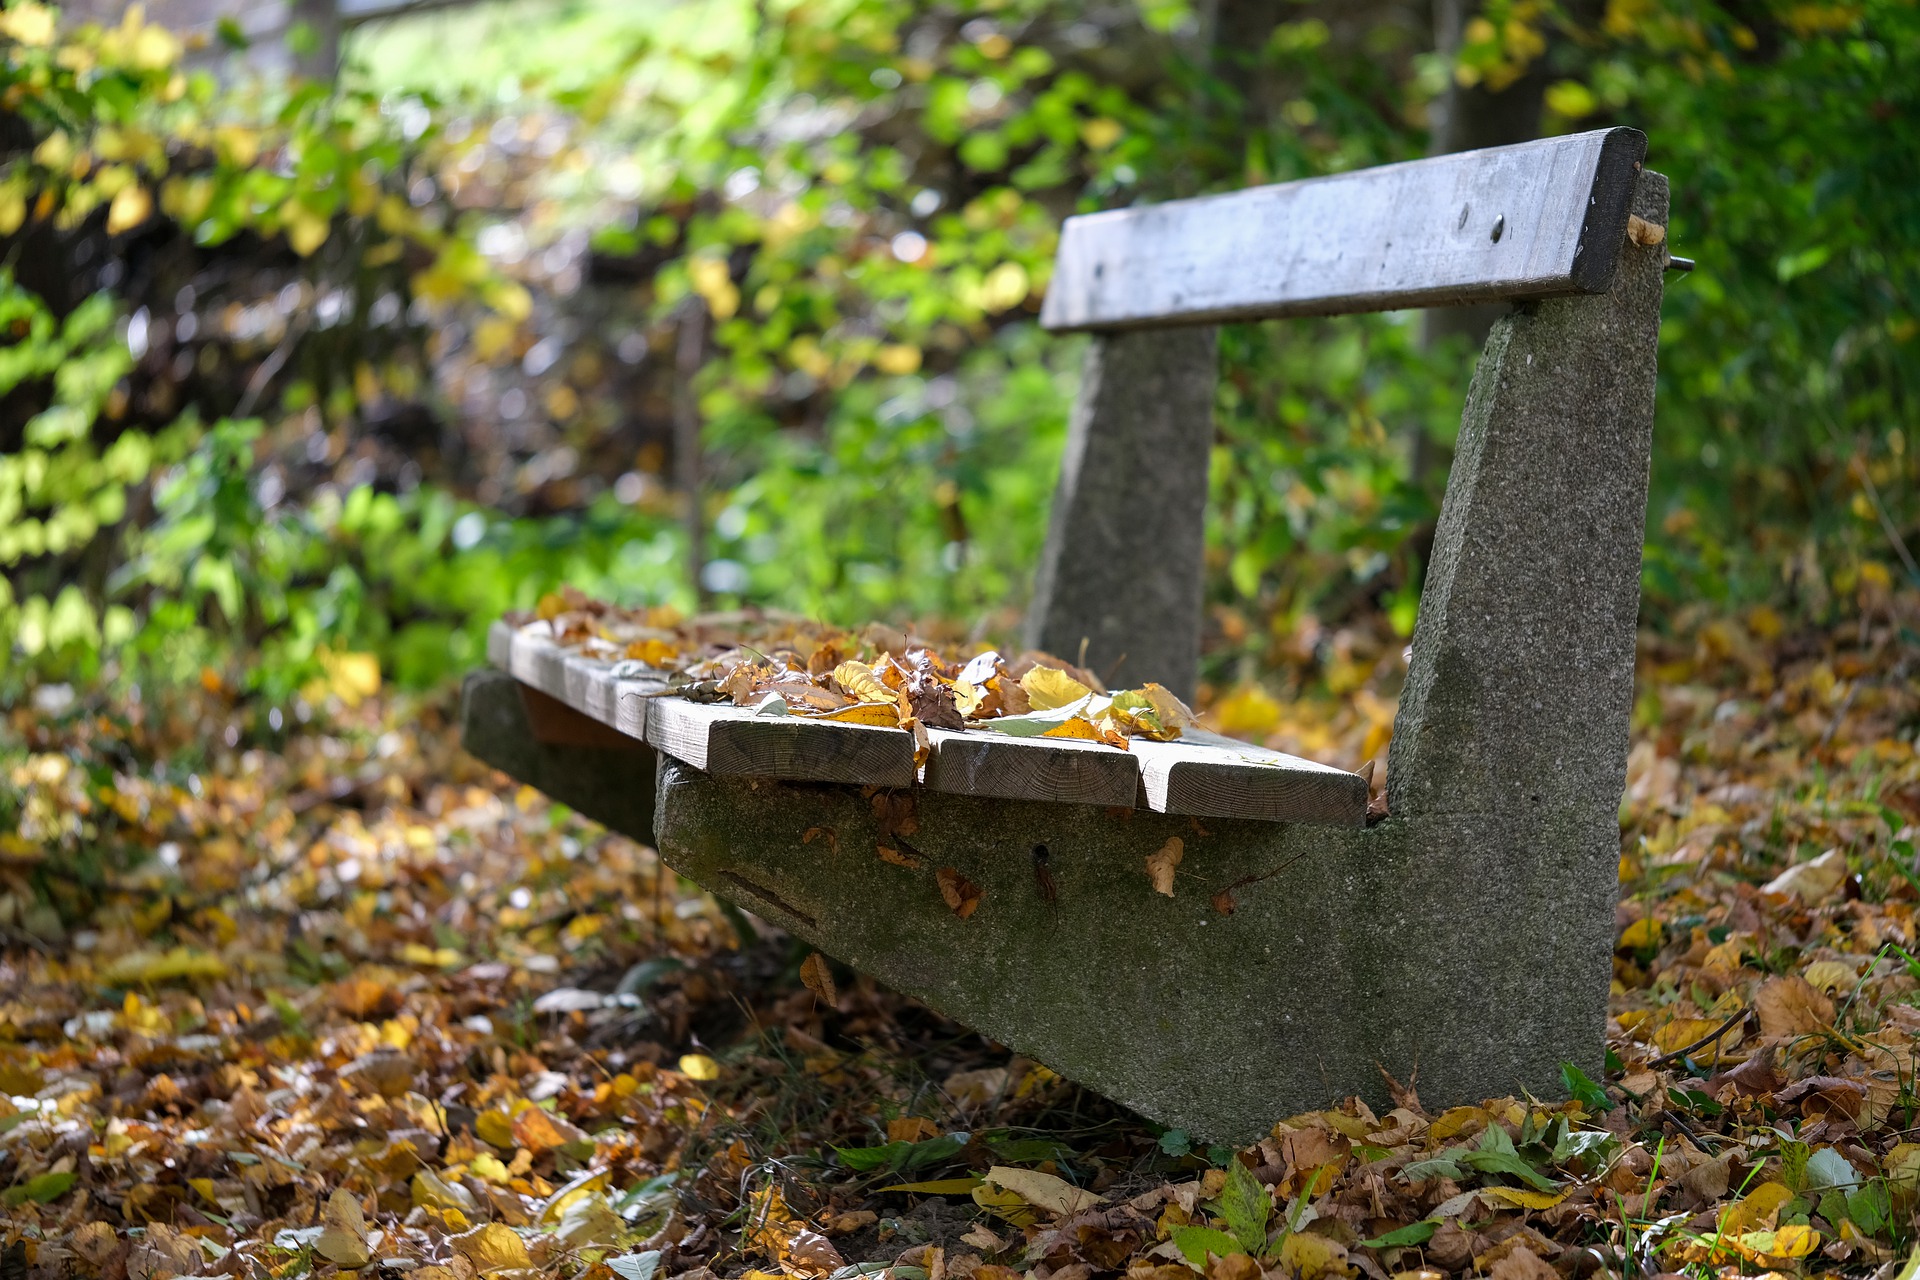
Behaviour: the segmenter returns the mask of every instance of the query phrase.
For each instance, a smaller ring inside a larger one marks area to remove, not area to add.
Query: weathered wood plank
[[[1141,763],[1141,806],[1159,812],[1197,816],[1364,826],[1368,801],[1368,784],[1359,775],[1222,736],[1190,730],[1179,740],[1167,744],[1137,739],[1131,744]]]
[[[613,675],[614,664],[568,651],[554,643],[537,628],[516,628],[503,621],[495,623],[488,634],[488,655],[492,664],[534,689],[565,704],[579,712],[634,738],[644,738],[649,697],[663,686],[657,681],[618,679]]]
[[[901,729],[808,720],[790,716],[760,716],[739,707],[696,704],[675,696],[648,699],[647,739],[656,749],[710,773],[903,787],[916,781],[913,737]]]
[[[988,731],[931,731],[932,748],[925,770],[925,785],[934,790],[981,796],[1132,807],[1138,794],[1140,766],[1133,753],[1100,743],[1066,739],[1019,738]]]
[[[1187,200],[1068,218],[1041,318],[1052,330],[1101,330],[1525,299],[1604,291],[1611,284],[1647,139],[1635,129],[1615,128]]]

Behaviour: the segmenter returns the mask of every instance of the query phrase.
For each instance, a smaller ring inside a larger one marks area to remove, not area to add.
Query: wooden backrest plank
[[[1168,743],[1136,740],[1132,745],[1140,760],[1142,807],[1169,814],[1364,826],[1368,800],[1368,783],[1357,774],[1220,736],[1189,731],[1182,739]]]
[[[1106,330],[1525,299],[1604,291],[1612,280],[1647,139],[1635,129],[1615,128],[1156,205],[1107,211],[1067,219],[1042,315],[1043,326],[1055,330]]]
[[[1134,806],[1139,784],[1139,765],[1133,754],[1105,744],[1069,739],[1021,738],[977,729],[965,732],[931,731],[932,748],[925,770],[925,785],[934,790],[981,796],[1128,807]]]

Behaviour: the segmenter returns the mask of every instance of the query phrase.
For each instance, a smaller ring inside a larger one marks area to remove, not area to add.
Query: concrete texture
[[[634,740],[624,747],[546,745],[537,740],[518,681],[501,670],[481,669],[468,673],[462,689],[462,745],[470,754],[609,828],[650,843],[654,824],[655,752]]]
[[[1087,355],[1027,625],[1026,643],[1089,667],[1116,689],[1157,681],[1184,698],[1191,698],[1198,673],[1208,461],[1212,447],[1217,331],[1209,327],[1094,336]]]

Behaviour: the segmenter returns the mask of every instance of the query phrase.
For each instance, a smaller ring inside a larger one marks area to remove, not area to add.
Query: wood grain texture
[[[1197,816],[1364,826],[1368,801],[1368,784],[1357,774],[1217,735],[1190,731],[1179,740],[1168,744],[1135,739],[1133,747],[1141,763],[1141,806],[1159,812]]]
[[[648,700],[647,737],[650,744],[666,754],[713,774],[765,776],[791,780],[837,782],[897,787],[911,786],[916,778],[913,736],[900,729],[816,721],[789,716],[760,716],[739,707],[694,704],[681,698],[661,697]]]
[[[1130,807],[1134,806],[1139,787],[1140,765],[1133,753],[1103,744],[1077,740],[1022,738],[987,731],[931,732],[932,748],[925,770],[925,784],[929,789],[979,796]]]
[[[1613,278],[1646,139],[1637,130],[1619,128],[1444,156],[1219,195],[1068,218],[1042,314],[1043,326],[1053,330],[1104,330],[1538,298],[1604,291]]]
[[[659,691],[662,682],[614,678],[612,672],[615,664],[577,654],[554,644],[537,626],[516,628],[502,620],[489,629],[488,650],[490,662],[528,686],[605,725],[633,738],[644,738],[649,699],[641,695]]]

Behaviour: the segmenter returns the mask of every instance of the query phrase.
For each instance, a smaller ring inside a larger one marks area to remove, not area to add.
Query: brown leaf
[[[917,870],[925,867],[923,861],[899,850],[884,844],[880,844],[876,846],[877,855],[884,861],[894,865]]]
[[[940,1136],[942,1131],[934,1122],[924,1116],[899,1116],[888,1121],[887,1134],[889,1142],[897,1141],[916,1142]]]
[[[809,955],[800,967],[800,975],[803,982],[822,1002],[831,1007],[837,1007],[838,1001],[837,990],[825,957],[818,951]]]
[[[549,1150],[587,1139],[588,1135],[563,1117],[534,1106],[525,1107],[512,1121],[512,1131],[515,1142],[537,1156]]]
[[[1829,1025],[1834,1015],[1834,1005],[1828,997],[1797,974],[1771,978],[1760,987],[1754,998],[1754,1005],[1764,1037],[1778,1038],[1817,1033]]]
[[[1491,1265],[1488,1274],[1491,1280],[1559,1280],[1558,1272],[1525,1245],[1519,1245]]]
[[[381,1049],[355,1060],[340,1071],[340,1078],[358,1089],[388,1098],[397,1098],[411,1090],[414,1076],[414,1065],[407,1055],[397,1050]]]
[[[1211,897],[1211,906],[1219,914],[1223,916],[1232,916],[1236,909],[1235,900],[1230,889],[1223,889]]]
[[[942,897],[948,907],[958,916],[963,919],[970,917],[978,907],[984,891],[980,887],[953,868],[941,868],[935,874]]]
[[[1205,1274],[1207,1280],[1259,1280],[1262,1273],[1258,1262],[1246,1253],[1235,1253],[1223,1256],[1215,1255],[1209,1256]]]
[[[1180,836],[1168,837],[1164,845],[1146,858],[1146,868],[1155,892],[1170,897],[1174,896],[1174,885],[1175,871],[1183,858],[1184,846]]]
[[[794,1273],[804,1276],[816,1276],[832,1272],[845,1265],[843,1258],[826,1236],[807,1228],[800,1228],[788,1241],[784,1262]]]

